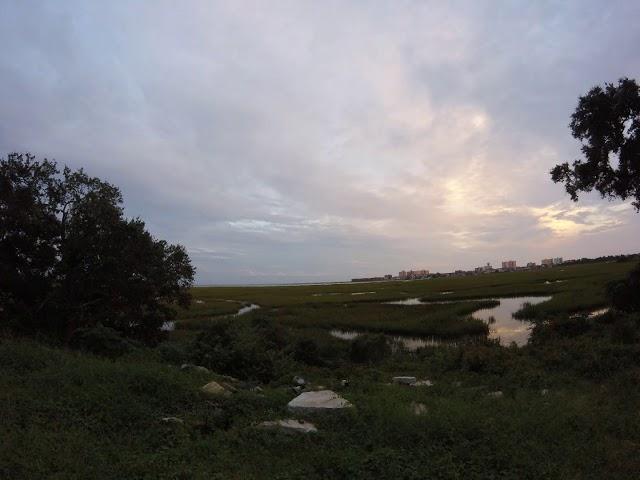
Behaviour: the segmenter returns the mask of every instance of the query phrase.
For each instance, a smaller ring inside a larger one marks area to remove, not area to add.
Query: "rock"
[[[423,403],[416,402],[412,402],[411,404],[411,408],[414,414],[418,416],[420,416],[426,414],[428,410],[427,411],[427,406]]]
[[[262,387],[260,386],[255,386],[250,389],[250,391],[258,393],[262,393],[263,391]]]
[[[307,382],[306,383],[305,379],[299,376],[294,376],[293,379],[293,384],[299,386],[305,386]]]
[[[160,419],[163,423],[178,424],[182,424],[185,422],[181,419],[176,417],[164,417]]]
[[[549,391],[548,389],[542,389],[541,391],[541,395],[544,396],[548,395]]]
[[[412,385],[416,383],[416,377],[406,376],[397,376],[392,378],[393,383],[405,385]]]
[[[195,302],[194,303],[198,304],[202,304],[206,303],[202,300],[195,300]]]
[[[350,383],[349,380],[345,379],[342,379],[340,383],[342,387],[348,387]]]
[[[299,394],[302,393],[302,392],[304,388],[301,386],[297,385],[297,386],[292,387],[292,389],[295,393]]]
[[[218,383],[213,380],[202,387],[201,391],[209,395],[223,395],[227,396],[231,394],[228,390]]]
[[[497,398],[499,398],[503,397],[503,392],[501,391],[493,391],[495,392],[491,392],[487,393],[487,396]]]
[[[313,423],[292,419],[284,419],[286,420],[266,421],[259,424],[259,428],[276,429],[288,433],[315,433],[318,431]]]
[[[188,363],[186,363],[181,365],[181,370],[191,370],[200,372],[205,373],[210,373],[209,369],[203,366],[200,366]]]
[[[433,386],[433,382],[432,382],[429,380],[419,380],[412,384],[411,385],[411,386],[416,387],[425,387],[423,386],[429,387]]]
[[[293,411],[304,412],[330,411],[352,407],[351,403],[334,392],[330,390],[323,390],[319,391],[311,391],[302,393],[288,403],[287,408]]]

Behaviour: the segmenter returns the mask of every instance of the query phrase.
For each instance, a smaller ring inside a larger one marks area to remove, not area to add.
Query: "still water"
[[[489,324],[490,329],[489,338],[498,339],[502,345],[508,345],[514,342],[519,346],[525,345],[529,339],[531,326],[529,322],[513,319],[513,314],[522,308],[525,303],[536,304],[549,300],[551,296],[522,296],[524,297],[479,299],[473,301],[488,300],[499,300],[501,304],[495,307],[478,310],[472,316]],[[391,341],[393,345],[400,345],[411,352],[420,348],[430,346],[441,346],[455,344],[453,342],[431,337],[418,337],[395,335],[386,335]],[[329,333],[334,337],[346,340],[352,340],[363,333],[362,332],[334,329]],[[385,303],[400,305],[418,305],[432,303],[455,303],[453,302],[423,302],[416,298],[411,298],[405,300]]]
[[[508,345],[514,342],[519,346],[525,345],[529,338],[531,331],[531,325],[528,321],[523,321],[513,318],[513,314],[522,308],[525,303],[529,303],[533,305],[541,303],[552,298],[549,296],[530,296],[526,297],[500,298],[500,305],[492,308],[478,310],[472,314],[473,318],[482,320],[490,324],[490,329],[489,338],[495,339],[499,339],[502,345]],[[495,318],[495,322],[490,322],[491,317]]]

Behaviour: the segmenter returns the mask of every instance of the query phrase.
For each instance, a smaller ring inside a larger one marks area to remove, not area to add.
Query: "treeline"
[[[101,325],[125,337],[152,343],[160,337],[162,325],[176,316],[172,305],[188,306],[190,300],[189,289],[193,283],[194,270],[184,247],[156,239],[146,230],[144,222],[140,218],[128,219],[124,217],[121,192],[117,187],[87,174],[82,170],[60,169],[55,161],[37,161],[32,155],[14,153],[0,160],[0,325],[3,330],[25,334],[48,334],[69,341],[79,332]]]

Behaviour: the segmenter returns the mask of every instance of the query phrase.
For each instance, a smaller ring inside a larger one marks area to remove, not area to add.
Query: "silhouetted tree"
[[[152,341],[157,337],[164,322],[174,318],[173,304],[188,305],[190,300],[188,291],[193,281],[194,270],[184,248],[154,239],[145,229],[144,223],[140,219],[128,220],[123,217],[121,194],[117,187],[87,175],[83,171],[59,170],[55,162],[47,161],[38,162],[30,154],[10,154],[7,159],[0,159],[0,316],[5,326],[27,332],[45,331],[69,338],[78,329],[100,324],[114,329],[126,336]]]
[[[593,88],[584,96],[580,96],[578,106],[573,114],[570,126],[573,136],[583,143],[582,150],[585,160],[575,160],[571,166],[567,162],[556,166],[551,171],[552,180],[557,183],[562,182],[573,200],[577,201],[579,192],[588,192],[595,189],[604,197],[625,199],[632,198],[636,210],[640,212],[640,89],[634,79],[621,78],[617,85],[607,84],[603,87],[597,86]],[[608,284],[607,294],[612,305],[619,310],[630,312],[640,310],[640,265],[624,280]]]
[[[585,159],[573,161],[572,165],[565,163],[555,166],[551,171],[552,180],[557,183],[564,183],[566,190],[575,202],[580,192],[589,192],[595,189],[604,197],[626,199],[631,198],[636,209],[640,211],[640,90],[634,79],[621,78],[617,85],[609,84],[592,88],[586,95],[579,98],[578,106],[572,116],[570,126],[573,136],[583,143],[582,150]]]

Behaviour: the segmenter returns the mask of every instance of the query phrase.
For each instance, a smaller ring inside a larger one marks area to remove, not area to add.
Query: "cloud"
[[[637,248],[632,239],[640,234],[640,217],[624,206],[587,196],[577,205],[568,202],[562,188],[549,181],[550,167],[580,154],[566,127],[578,96],[593,85],[625,75],[639,76],[636,48],[640,33],[630,22],[640,14],[640,6],[630,2],[603,5],[599,2],[504,4],[491,10],[476,2],[313,2],[193,1],[186,10],[170,2],[3,2],[0,7],[0,153],[26,150],[56,159],[110,180],[123,188],[127,215],[143,217],[154,235],[187,245],[202,283],[223,282],[341,279],[385,273],[419,266],[433,270],[464,268],[508,257],[598,255]]]

